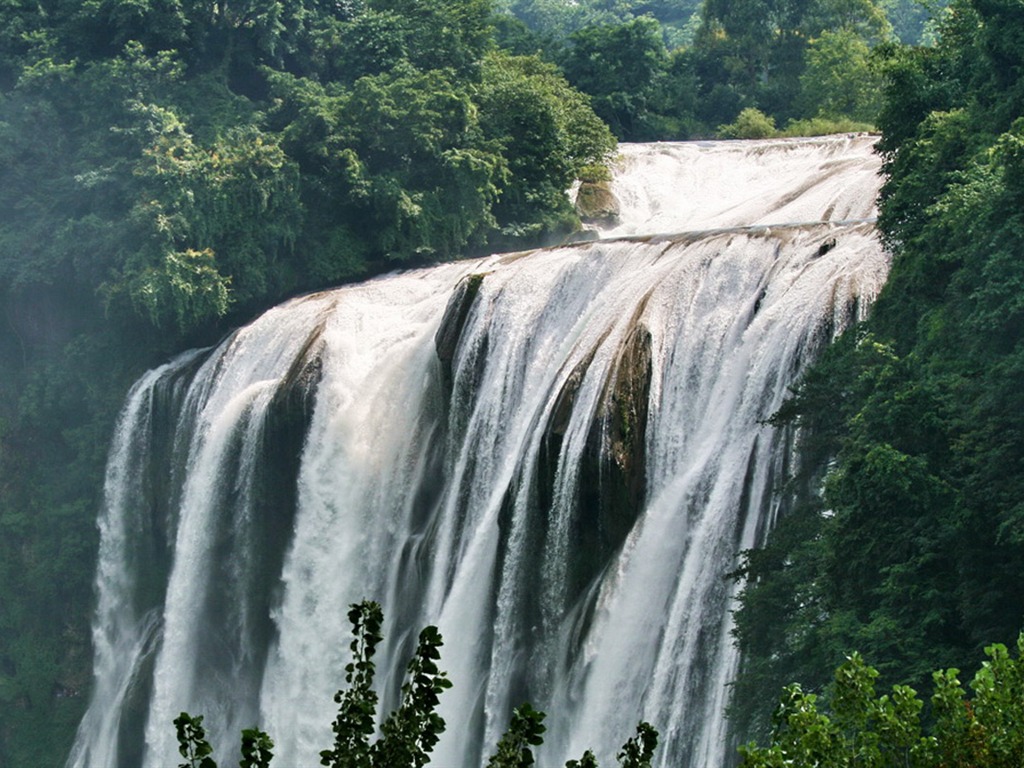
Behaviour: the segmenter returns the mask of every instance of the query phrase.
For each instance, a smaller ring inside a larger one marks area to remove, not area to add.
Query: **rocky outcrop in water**
[[[575,543],[568,593],[570,597],[581,593],[598,573],[610,555],[620,547],[643,509],[646,480],[645,447],[650,386],[652,373],[651,334],[641,322],[634,322],[621,347],[593,418],[580,463],[575,515],[570,536]],[[550,505],[560,451],[581,382],[592,360],[588,358],[573,370],[559,394],[544,436],[538,471],[539,498],[542,506]]]
[[[580,184],[575,203],[576,209],[582,220],[589,223],[615,223],[620,215],[620,203],[611,189],[610,182],[603,181],[585,182]]]
[[[479,293],[485,274],[479,273],[469,275],[461,280],[453,291],[446,308],[440,325],[435,335],[435,347],[440,365],[440,371],[442,388],[447,402],[452,391],[454,379],[454,360],[460,339],[471,309]]]

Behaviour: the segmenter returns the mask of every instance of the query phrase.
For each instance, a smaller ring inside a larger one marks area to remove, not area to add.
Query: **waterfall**
[[[67,766],[166,768],[178,760],[172,720],[183,710],[202,715],[223,765],[233,762],[240,729],[259,724],[276,741],[275,762],[285,768],[318,765],[318,751],[332,744],[333,692],[342,686],[349,642],[346,607],[364,598],[383,604],[386,638],[376,659],[382,704],[392,708],[419,628],[437,623],[445,639],[441,664],[455,684],[440,705],[448,726],[431,763],[446,768],[479,767],[523,700],[549,713],[540,765],[560,765],[591,747],[606,765],[642,718],[661,731],[658,766],[726,766],[732,758],[724,713],[737,658],[729,636],[736,553],[759,542],[786,500],[778,491],[792,461],[793,435],[765,424],[805,366],[837,333],[865,312],[885,279],[889,263],[872,224],[879,165],[868,136],[800,140],[624,145],[613,185],[622,213],[589,242],[409,271],[288,301],[233,334],[215,349],[192,351],[141,378],[127,398],[111,448],[100,527],[93,695]]]

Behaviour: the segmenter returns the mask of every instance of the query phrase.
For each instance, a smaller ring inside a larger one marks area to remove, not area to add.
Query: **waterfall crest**
[[[613,186],[622,214],[596,241],[411,271],[289,301],[239,330],[215,349],[189,353],[143,377],[128,396],[111,449],[100,529],[94,692],[68,767],[165,766],[176,760],[173,719],[182,710],[201,715],[225,765],[243,728],[259,723],[277,743],[275,764],[312,767],[331,742],[332,694],[343,682],[348,642],[346,605],[368,597],[385,607],[385,640],[377,660],[383,706],[392,706],[420,626],[438,623],[446,641],[441,662],[456,685],[441,698],[447,726],[433,763],[448,768],[479,766],[503,730],[513,707],[526,700],[550,714],[540,765],[560,765],[591,747],[607,763],[641,717],[660,730],[659,766],[722,766],[729,761],[724,710],[737,659],[730,642],[730,572],[741,549],[753,546],[779,513],[777,488],[792,457],[791,435],[765,424],[801,371],[833,336],[866,311],[887,275],[888,262],[872,225],[879,165],[866,136],[810,140],[627,146]]]

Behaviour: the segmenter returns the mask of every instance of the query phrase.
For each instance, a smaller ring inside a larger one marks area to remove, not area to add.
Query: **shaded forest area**
[[[856,649],[880,671],[880,684],[909,684],[927,697],[933,692],[932,669],[955,667],[974,674],[989,642],[1013,647],[1024,621],[1024,199],[1024,5],[1003,0],[957,1],[945,19],[937,46],[897,50],[890,65],[880,123],[887,180],[882,192],[880,228],[894,256],[892,272],[869,320],[840,338],[800,385],[793,400],[774,418],[804,427],[805,502],[777,526],[764,549],[747,553],[743,570],[748,579],[736,628],[745,659],[734,697],[742,732],[764,734],[774,693],[792,680],[820,693],[845,655]]]
[[[61,765],[88,695],[91,661],[89,625],[103,466],[117,408],[138,373],[188,345],[211,343],[228,328],[290,295],[404,267],[570,238],[580,223],[564,191],[577,178],[600,178],[618,140],[746,137],[879,127],[888,171],[881,225],[895,256],[893,277],[870,323],[847,334],[812,373],[779,418],[804,426],[805,473],[793,487],[812,490],[760,551],[748,554],[738,634],[745,656],[737,715],[742,735],[759,732],[784,682],[821,686],[844,653],[858,647],[888,681],[927,686],[926,672],[938,666],[970,665],[988,641],[1012,642],[1021,626],[1024,546],[1021,303],[1024,12],[1015,0],[974,0],[929,10],[910,2],[823,0],[579,3],[518,0],[495,7],[487,0],[87,0],[9,0],[0,5],[0,470],[0,766]]]

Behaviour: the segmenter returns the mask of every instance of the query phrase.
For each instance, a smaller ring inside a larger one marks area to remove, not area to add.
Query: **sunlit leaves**
[[[809,43],[805,56],[806,68],[800,77],[802,109],[810,116],[819,115],[832,118],[846,117],[871,123],[875,120],[881,105],[881,73],[879,67],[872,59],[869,46],[863,38],[851,29],[844,28],[834,31],[827,29]]]
[[[199,145],[172,111],[152,105],[139,104],[136,108],[140,123],[153,138],[135,167],[136,200],[127,217],[136,245],[118,276],[103,287],[108,301],[116,303],[126,293],[135,308],[157,326],[174,326],[183,331],[224,315],[232,302],[248,302],[267,293],[280,278],[274,271],[293,245],[302,219],[298,201],[297,171],[272,139],[251,126],[232,130],[210,148]]]
[[[184,330],[211,317],[223,315],[228,309],[230,279],[217,272],[212,250],[190,250],[167,253],[161,264],[146,266],[129,278],[127,288],[133,306],[158,326],[171,325]]]
[[[785,688],[775,715],[770,745],[761,748],[751,744],[740,748],[743,768],[811,768],[815,766],[881,768],[1009,768],[1021,765],[1024,758],[1024,737],[1019,726],[1024,716],[1024,663],[1019,652],[1024,649],[1024,634],[1018,641],[1018,658],[1013,658],[1004,645],[995,644],[985,649],[989,658],[972,680],[973,697],[967,698],[954,669],[935,672],[931,706],[935,723],[927,728],[922,721],[925,704],[907,686],[894,686],[891,693],[876,697],[874,681],[878,673],[854,653],[838,668],[829,694],[824,700],[793,685]]]

